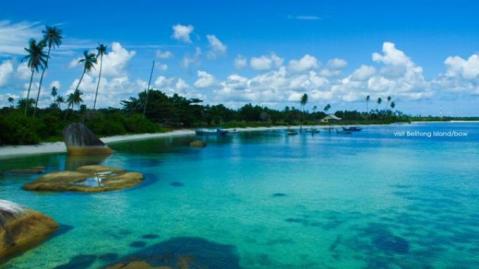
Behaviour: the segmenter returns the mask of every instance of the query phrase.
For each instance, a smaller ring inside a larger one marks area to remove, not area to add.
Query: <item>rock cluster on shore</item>
[[[29,249],[39,244],[48,238],[52,233],[56,231],[59,226],[54,220],[38,212],[23,207],[15,203],[4,200],[0,200],[0,263],[5,261],[14,256],[20,254]]]
[[[61,191],[88,192],[101,192],[121,189],[133,187],[143,181],[143,174],[136,172],[130,172],[117,168],[98,165],[80,166],[76,171],[66,171],[54,172],[43,175],[33,182],[28,183],[23,186],[24,190],[37,191]]]

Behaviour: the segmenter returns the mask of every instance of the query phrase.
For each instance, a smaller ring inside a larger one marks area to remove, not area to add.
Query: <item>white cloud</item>
[[[197,73],[197,77],[198,77],[194,84],[195,87],[198,88],[206,88],[211,86],[214,84],[215,80],[214,76],[204,71],[199,70]]]
[[[269,55],[264,55],[257,57],[252,57],[250,60],[250,65],[252,69],[257,70],[268,70],[275,67],[280,67],[283,63],[283,59],[276,55],[276,54],[273,53]]]
[[[302,20],[309,21],[313,21],[320,20],[321,18],[321,17],[313,15],[299,15],[295,16],[291,15],[287,17],[290,19]]]
[[[16,69],[16,76],[21,79],[24,80],[26,80],[30,78],[31,74],[31,70],[28,66],[27,63],[22,63],[18,65]]]
[[[335,70],[342,69],[346,67],[347,67],[347,61],[343,59],[338,58],[334,58],[330,60],[329,60],[327,64],[328,68],[335,69]]]
[[[166,71],[168,69],[168,65],[166,64],[161,64],[161,63],[157,65],[159,70],[164,71]]]
[[[188,68],[192,65],[198,65],[200,62],[200,60],[202,53],[201,49],[198,47],[195,48],[195,53],[192,55],[186,55],[184,56],[182,61],[182,65],[184,68]]]
[[[171,51],[165,50],[157,50],[156,53],[156,57],[159,59],[168,59],[173,57],[173,53]]]
[[[54,87],[58,89],[58,90],[61,89],[61,85],[60,81],[56,80],[54,81],[52,81],[49,86],[49,89],[52,89]]]
[[[6,85],[10,77],[14,70],[12,61],[8,60],[0,64],[0,87]]]
[[[216,58],[217,56],[225,54],[227,50],[227,46],[214,35],[207,35],[207,38],[209,45],[210,50],[209,48],[208,54],[209,58]]]
[[[154,86],[158,88],[160,90],[168,94],[172,94],[174,93],[186,95],[187,94],[185,90],[190,88],[190,85],[185,81],[181,78],[170,77],[162,76],[158,76],[154,83]]]
[[[124,75],[126,67],[130,60],[135,56],[136,52],[134,51],[129,51],[123,47],[119,42],[113,42],[111,46],[111,51],[106,54],[103,58],[103,68],[102,75],[112,77],[117,76]]]
[[[248,63],[246,58],[241,55],[237,55],[234,61],[234,64],[235,68],[240,69],[241,69],[247,66]]]
[[[194,29],[195,28],[191,25],[185,25],[177,24],[172,27],[173,31],[172,37],[177,40],[187,43],[191,43],[191,40],[190,36]]]
[[[472,54],[468,59],[464,59],[458,56],[448,57],[444,62],[447,68],[446,75],[451,76],[458,76],[468,80],[479,78],[479,54]]]
[[[41,27],[38,23],[22,22],[17,23],[13,23],[9,21],[0,21],[0,54],[23,55],[25,52],[23,48],[27,46],[29,38],[35,38],[37,39],[41,37]]]
[[[308,54],[306,54],[300,59],[294,59],[289,61],[289,69],[295,72],[302,72],[308,70],[317,68],[319,65],[318,61],[315,57]]]

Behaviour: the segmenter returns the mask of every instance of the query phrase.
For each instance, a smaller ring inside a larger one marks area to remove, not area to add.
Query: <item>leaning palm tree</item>
[[[304,115],[305,111],[304,108],[308,101],[308,96],[305,92],[305,94],[303,94],[300,100],[300,102],[302,109],[302,119],[300,127],[300,130],[302,130],[302,127],[304,119]]]
[[[78,91],[79,91],[79,87],[84,77],[85,73],[87,73],[94,69],[94,65],[97,63],[97,59],[95,54],[87,51],[84,51],[84,58],[83,58],[79,60],[79,63],[83,63],[83,71],[81,76],[79,80],[75,89],[74,93]]]
[[[98,92],[100,84],[102,73],[103,57],[106,52],[107,48],[104,44],[100,44],[96,49],[97,49],[97,54],[96,56],[97,60],[99,56],[100,60],[100,66],[98,80],[95,95],[94,101],[93,110],[95,110],[96,106]]]
[[[41,89],[45,72],[48,67],[48,64],[50,56],[51,49],[60,46],[62,42],[62,31],[58,28],[56,27],[46,26],[45,30],[42,31],[43,35],[43,39],[42,42],[45,43],[48,48],[47,53],[46,59],[45,66],[43,66],[42,71],[39,82],[38,90],[35,105],[33,116],[35,116],[38,105]]]
[[[30,68],[31,72],[30,80],[26,100],[30,100],[30,93],[34,75],[34,73],[39,71],[40,68],[44,68],[47,63],[47,56],[44,52],[45,42],[38,42],[34,39],[30,39],[28,48],[24,48],[27,53],[23,60],[27,60],[27,66]],[[25,105],[25,115],[27,115],[27,111],[28,105]]]

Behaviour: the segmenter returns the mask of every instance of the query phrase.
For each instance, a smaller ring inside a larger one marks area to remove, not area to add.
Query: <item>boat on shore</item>
[[[195,134],[200,136],[211,135],[223,136],[229,133],[227,132],[229,131],[219,128],[215,129],[209,128],[201,128],[195,130]]]
[[[351,127],[342,127],[343,131],[348,132],[358,132],[362,130],[362,128],[357,127],[353,126]]]

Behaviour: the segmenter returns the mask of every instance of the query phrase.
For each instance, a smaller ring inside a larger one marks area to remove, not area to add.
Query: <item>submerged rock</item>
[[[81,166],[75,171],[68,171],[54,172],[46,174],[34,181],[23,186],[24,190],[39,191],[64,191],[87,192],[99,192],[115,190],[133,187],[143,181],[143,174],[136,172],[130,172],[117,168],[97,165]]]
[[[32,248],[48,238],[59,226],[54,220],[40,213],[23,207],[10,201],[0,200],[0,263],[4,262],[10,258]]]
[[[180,269],[206,268],[211,269],[239,269],[240,267],[236,249],[233,245],[224,245],[201,238],[195,237],[177,237],[152,245],[140,249],[124,257],[120,257],[120,260],[104,268],[111,269],[127,268],[130,269],[167,269],[171,268]]]
[[[45,171],[45,167],[43,166],[34,166],[36,167],[27,168],[15,169],[7,170],[5,173],[5,174],[10,175],[27,175],[40,174],[44,172]]]
[[[93,132],[84,125],[80,123],[73,123],[66,127],[63,132],[64,140],[69,155],[79,156],[90,155],[108,155],[112,153],[112,150],[105,144],[101,140],[97,138]]]
[[[201,140],[195,140],[191,142],[190,143],[190,147],[199,148],[201,148],[206,147],[207,143]]]

